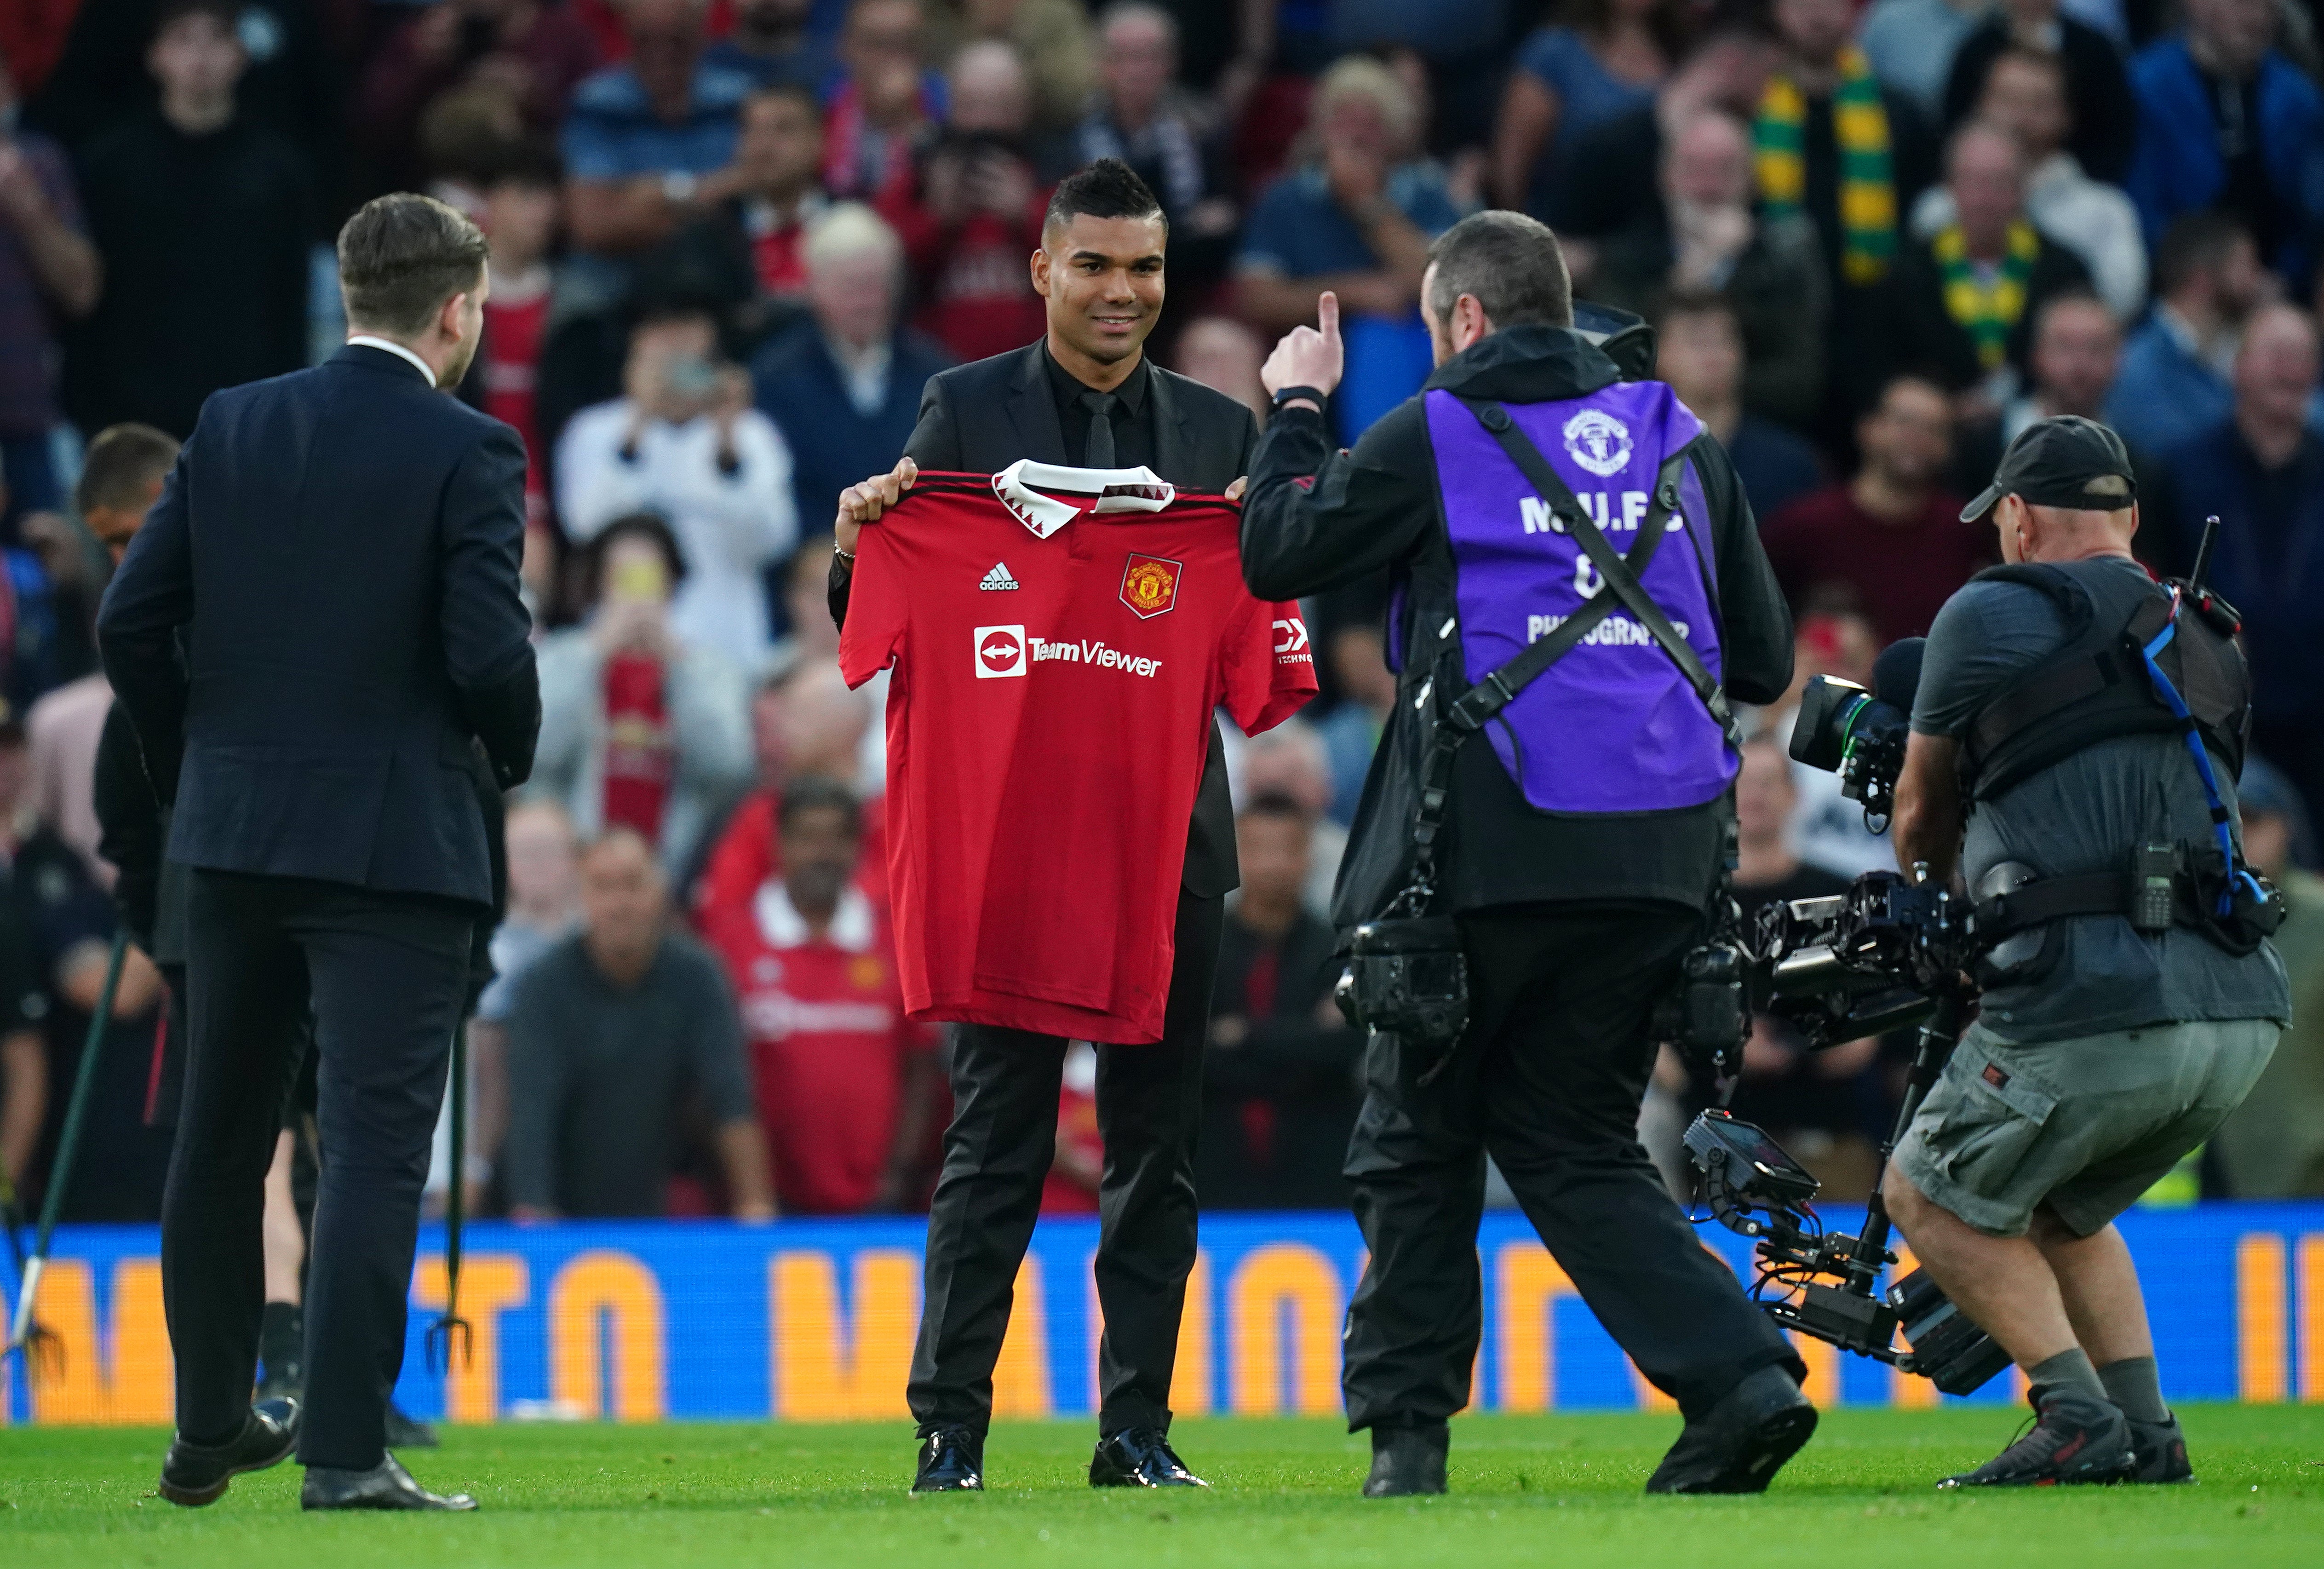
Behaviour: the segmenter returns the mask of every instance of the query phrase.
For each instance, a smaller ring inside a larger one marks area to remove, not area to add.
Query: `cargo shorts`
[[[2212,1133],[2246,1096],[2268,1063],[2282,1025],[2273,1020],[2166,1023],[2021,1047],[1998,1040],[1980,1024],[1970,1026],[1896,1149],[1895,1162],[1927,1198],[1978,1231],[2004,1237],[2024,1235],[2036,1209],[2045,1204],[2077,1235],[2089,1236],[2102,1229]]]

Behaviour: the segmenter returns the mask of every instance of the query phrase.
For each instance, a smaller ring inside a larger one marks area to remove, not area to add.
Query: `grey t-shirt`
[[[2284,972],[2272,945],[2236,959],[2191,928],[2144,937],[2118,915],[2071,918],[2059,964],[2032,983],[1998,987],[1985,992],[1979,1016],[1986,1028],[2006,1043],[2030,1045],[2173,1020],[2289,1020],[2291,1001]],[[1972,808],[1967,822],[1962,868],[1971,889],[1993,865],[2015,860],[2048,877],[2126,869],[2137,844],[2158,842],[2211,843],[2209,804],[2192,758],[2177,734],[2116,737],[2088,747]],[[2039,590],[2006,581],[1969,584],[1946,603],[1931,628],[1912,717],[1916,733],[1960,738],[1978,711],[2010,678],[2056,651],[2067,640],[2066,623],[2054,603]],[[2103,589],[2111,572],[2145,582],[2144,569],[2127,560],[2104,558],[2073,567]],[[2224,763],[2214,758],[2214,771],[2232,815],[2234,786]]]
[[[693,938],[672,932],[640,983],[626,991],[613,986],[590,961],[579,933],[565,937],[525,966],[516,978],[508,1015],[511,1121],[503,1163],[511,1204],[552,1206],[567,1216],[657,1215],[665,1213],[666,1190],[696,1099],[713,1126],[754,1116],[755,1108],[739,1018],[718,962]]]

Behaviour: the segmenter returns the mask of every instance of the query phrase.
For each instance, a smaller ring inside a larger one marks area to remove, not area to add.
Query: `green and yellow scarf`
[[[1889,128],[1878,84],[1862,51],[1849,45],[1836,62],[1841,77],[1831,105],[1840,158],[1839,214],[1842,230],[1842,272],[1847,282],[1864,286],[1880,281],[1887,271],[1896,247],[1896,208]],[[1772,217],[1803,211],[1806,182],[1805,156],[1806,97],[1790,78],[1779,74],[1767,81],[1754,125],[1755,166],[1763,210]]]
[[[2006,358],[2008,338],[2025,311],[2028,295],[2027,286],[2039,254],[2040,241],[2033,226],[2021,218],[2011,225],[2003,258],[1996,267],[1982,269],[1968,256],[1964,233],[1958,222],[1941,231],[1932,243],[1933,256],[1939,266],[1946,310],[1970,336],[1984,371],[1999,369]]]

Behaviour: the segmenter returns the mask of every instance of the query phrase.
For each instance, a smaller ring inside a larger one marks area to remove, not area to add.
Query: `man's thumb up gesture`
[[[1278,342],[1261,370],[1262,384],[1271,397],[1286,387],[1310,387],[1329,394],[1343,374],[1343,349],[1339,328],[1339,303],[1335,293],[1326,290],[1318,300],[1319,329],[1298,326]]]

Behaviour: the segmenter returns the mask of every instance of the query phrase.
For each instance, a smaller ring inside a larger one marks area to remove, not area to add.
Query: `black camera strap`
[[[1449,799],[1454,761],[1462,743],[1489,723],[1531,682],[1587,638],[1616,608],[1628,608],[1679,669],[1720,725],[1729,745],[1739,746],[1739,726],[1718,682],[1645,589],[1641,578],[1679,509],[1679,485],[1684,464],[1683,453],[1671,455],[1660,466],[1648,511],[1627,555],[1617,553],[1583,505],[1498,401],[1462,399],[1550,509],[1554,524],[1570,534],[1594,565],[1605,586],[1556,628],[1443,706],[1422,774],[1414,832],[1416,852],[1413,881],[1397,901],[1420,915],[1434,891],[1435,854]]]

